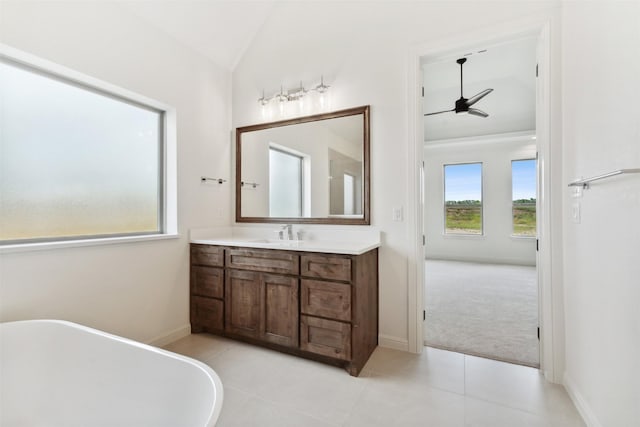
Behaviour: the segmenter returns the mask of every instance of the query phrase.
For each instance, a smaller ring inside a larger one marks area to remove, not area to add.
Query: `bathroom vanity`
[[[378,327],[378,244],[310,242],[286,242],[262,240],[238,241],[228,240],[191,240],[191,332],[208,332],[252,343],[307,358],[343,367],[353,376],[357,376],[377,345]]]
[[[218,334],[346,368],[351,375],[357,376],[377,345],[378,329],[378,252],[380,233],[370,226],[370,174],[369,105],[343,110],[236,128],[235,212],[237,224],[249,223],[278,224],[279,231],[258,226],[245,229],[238,225],[214,232],[191,232],[191,332],[208,332]],[[293,234],[292,224],[314,224]],[[276,232],[279,239],[269,240]]]

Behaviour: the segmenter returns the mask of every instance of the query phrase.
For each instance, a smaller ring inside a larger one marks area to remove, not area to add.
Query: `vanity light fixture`
[[[264,90],[261,97],[257,101],[262,107],[267,106],[270,102],[275,101],[281,103],[281,107],[285,102],[296,101],[300,101],[311,92],[316,92],[320,94],[326,93],[331,86],[324,84],[323,76],[321,76],[321,82],[310,90],[305,89],[301,81],[299,87],[284,92],[283,86],[281,86],[280,92],[266,98]]]

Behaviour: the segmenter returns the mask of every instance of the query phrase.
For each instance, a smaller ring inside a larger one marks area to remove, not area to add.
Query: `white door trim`
[[[552,265],[551,249],[561,249],[561,211],[551,209],[551,195],[555,195],[557,190],[552,191],[551,164],[557,165],[561,158],[551,158],[551,152],[562,153],[559,149],[551,150],[552,132],[550,120],[552,104],[550,91],[552,66],[555,73],[559,73],[559,64],[551,64],[552,43],[557,44],[556,38],[552,39],[552,19],[545,17],[541,19],[518,21],[490,27],[452,39],[412,46],[409,51],[408,66],[408,132],[409,138],[407,187],[409,196],[407,214],[409,236],[413,236],[409,249],[408,270],[408,336],[409,352],[420,353],[423,347],[424,274],[423,217],[421,178],[421,170],[423,163],[423,142],[424,138],[421,91],[422,82],[420,60],[424,56],[441,54],[455,49],[472,47],[480,42],[485,45],[522,36],[537,36],[539,69],[536,110],[537,141],[539,156],[540,184],[538,206],[543,218],[539,225],[538,282],[539,286],[541,369],[548,381],[562,382],[564,348],[562,296],[560,265]],[[560,181],[556,177],[556,184],[560,185]],[[552,142],[559,144],[559,139]]]

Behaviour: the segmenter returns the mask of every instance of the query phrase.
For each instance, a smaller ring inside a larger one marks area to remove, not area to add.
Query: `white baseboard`
[[[582,395],[577,389],[574,383],[565,371],[563,383],[566,390],[569,396],[573,402],[578,412],[582,417],[587,427],[602,427],[602,424],[598,420],[594,413]]]
[[[147,342],[147,344],[158,347],[163,347],[186,336],[190,335],[191,331],[191,327],[190,322],[180,327],[161,336],[155,338]]]
[[[409,347],[407,339],[402,339],[397,337],[385,335],[383,334],[379,334],[378,339],[379,346],[393,349],[403,351],[409,351]]]

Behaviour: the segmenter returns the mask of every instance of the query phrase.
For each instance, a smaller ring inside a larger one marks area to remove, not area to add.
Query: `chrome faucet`
[[[284,239],[283,233],[286,229],[287,235],[287,240],[291,241],[292,239],[293,241],[293,235],[292,224],[285,224],[287,225],[283,225],[279,235],[281,239]]]

